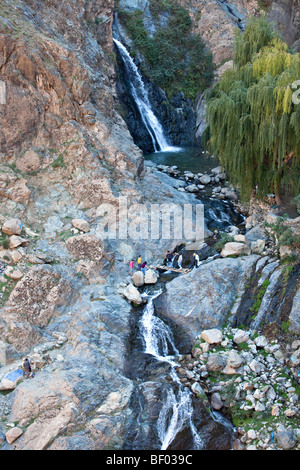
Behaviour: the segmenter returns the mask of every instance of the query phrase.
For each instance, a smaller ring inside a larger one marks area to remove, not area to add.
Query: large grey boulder
[[[166,285],[166,291],[156,301],[156,307],[163,315],[171,319],[181,326],[191,339],[195,339],[200,332],[206,329],[217,328],[221,326],[235,304],[237,292],[243,291],[250,275],[252,267],[258,258],[257,254],[244,257],[217,259],[209,263],[205,264],[185,275],[178,277]]]
[[[267,238],[267,236],[264,229],[262,225],[256,225],[245,234],[246,238],[251,242],[255,242],[258,240],[266,240]]]
[[[248,245],[244,243],[236,242],[229,242],[227,243],[226,243],[222,251],[221,252],[221,256],[225,258],[225,257],[232,256],[248,255],[251,251]]]

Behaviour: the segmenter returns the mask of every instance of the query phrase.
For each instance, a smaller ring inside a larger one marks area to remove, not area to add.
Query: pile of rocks
[[[299,396],[297,390],[300,372],[300,340],[295,340],[283,350],[277,340],[270,342],[265,336],[234,328],[227,327],[222,331],[215,329],[202,331],[193,350],[192,354],[181,358],[181,364],[178,370],[182,383],[187,384],[196,395],[206,396],[213,410],[224,412],[230,415],[237,429],[235,448],[251,450],[256,449],[300,449]]]
[[[155,284],[158,280],[159,276],[157,272],[151,269],[148,269],[144,275],[142,271],[137,271],[133,273],[132,280],[133,284],[137,287],[141,287],[145,284]]]
[[[151,285],[156,284],[159,278],[159,274],[155,271],[151,269],[148,269],[145,274],[141,271],[134,272],[131,278],[128,282],[124,282],[119,285],[119,293],[124,297],[131,303],[134,305],[140,305],[146,302],[146,298],[142,296],[138,288],[142,287],[145,285]]]
[[[233,188],[226,180],[226,175],[221,166],[213,168],[210,172],[202,173],[195,173],[188,171],[181,172],[177,166],[157,165],[157,169],[169,175],[174,178],[178,179],[178,182],[175,187],[182,192],[196,193],[206,191],[209,189],[212,197],[217,197],[221,199],[229,199],[233,202],[238,202],[238,196]]]

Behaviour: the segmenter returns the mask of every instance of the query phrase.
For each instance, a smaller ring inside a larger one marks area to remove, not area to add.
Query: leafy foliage
[[[220,160],[228,174],[233,185],[240,188],[241,198],[246,201],[256,192],[259,197],[269,192],[274,192],[278,198],[283,189],[295,197],[300,191],[300,105],[293,104],[291,84],[300,78],[300,54],[290,52],[287,45],[272,29],[264,18],[252,19],[249,23],[244,34],[237,32],[235,39],[234,68],[225,73],[219,83],[215,84],[207,94],[207,115],[208,127],[206,134],[211,150]]]
[[[172,96],[182,90],[187,98],[194,99],[198,94],[209,86],[213,78],[213,65],[211,53],[206,50],[204,43],[199,35],[192,34],[192,22],[187,10],[171,0],[152,0],[150,6],[153,19],[157,20],[157,28],[153,38],[149,36],[144,25],[142,11],[138,10],[131,12],[124,10],[119,11],[119,19],[125,26],[134,44],[131,52],[133,55],[139,51],[143,54],[146,64],[142,68],[142,73]],[[158,15],[163,12],[167,18],[167,25],[161,26]]]

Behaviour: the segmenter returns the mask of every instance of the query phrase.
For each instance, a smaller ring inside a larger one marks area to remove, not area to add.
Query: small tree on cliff
[[[234,68],[225,73],[222,78],[207,94],[207,115],[208,127],[206,133],[209,145],[213,153],[218,156],[233,185],[240,188],[241,198],[247,202],[255,191],[259,198],[269,192],[274,192],[279,203],[280,193],[284,191],[295,196],[300,192],[300,105],[292,101],[294,91],[291,84],[300,79],[300,55],[289,50],[287,45],[271,27],[264,18],[252,19],[249,23],[244,34],[237,32],[235,37]]]

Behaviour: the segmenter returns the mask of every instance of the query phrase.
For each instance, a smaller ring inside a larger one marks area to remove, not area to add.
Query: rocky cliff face
[[[37,381],[21,385],[11,397],[9,408],[12,414],[27,430],[15,446],[20,449],[75,448],[77,444],[71,440],[50,443],[49,438],[77,429],[94,408],[107,403],[106,412],[103,408],[95,419],[88,418],[89,437],[83,437],[80,448],[100,448],[114,441],[117,447],[122,419],[114,421],[115,433],[105,418],[113,406],[117,414],[127,403],[132,385],[121,373],[126,330],[130,307],[121,297],[112,303],[104,298],[114,292],[114,280],[107,283],[105,278],[114,262],[100,247],[100,239],[72,227],[70,221],[75,218],[89,219],[87,211],[92,211],[103,202],[116,202],[122,184],[122,190],[138,195],[134,180],[143,172],[143,159],[140,151],[134,144],[125,124],[116,111],[117,104],[112,49],[112,27],[113,1],[82,1],[60,2],[53,0],[42,1],[1,1],[0,26],[0,79],[2,87],[0,110],[1,197],[0,205],[1,225],[8,219],[19,218],[23,242],[12,245],[11,232],[1,246],[2,287],[0,332],[2,376],[19,365],[23,355],[35,351],[38,368],[45,368],[37,374]],[[79,239],[66,242],[76,231]],[[62,338],[58,331],[73,333]],[[32,415],[39,418],[30,424]],[[86,334],[79,325],[86,325]],[[1,396],[1,416],[4,407]],[[117,311],[122,311],[122,316],[115,315]]]
[[[263,2],[263,3],[268,10],[268,16],[270,19],[277,27],[288,44],[296,50],[300,51],[299,33],[300,31],[300,4],[299,0],[267,0]]]
[[[229,2],[221,0],[214,0],[209,2],[203,1],[195,1],[191,2],[183,0],[179,0],[181,4],[190,11],[194,24],[195,31],[201,34],[207,45],[212,52],[215,64],[219,67],[232,58],[234,31],[237,28],[243,29],[248,17],[256,14],[259,8],[258,2],[255,0],[245,1],[247,0],[238,0],[234,2]]]

